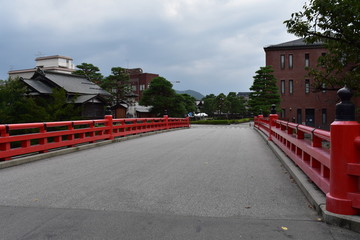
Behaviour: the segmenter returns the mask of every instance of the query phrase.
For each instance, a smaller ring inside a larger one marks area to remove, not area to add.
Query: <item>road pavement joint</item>
[[[264,140],[293,178],[306,197],[310,203],[321,217],[322,217],[323,221],[329,224],[339,226],[360,233],[360,216],[353,216],[336,214],[326,211],[326,197],[324,193],[316,187],[303,172],[295,164],[286,154],[271,141],[268,141],[268,137],[258,129],[254,128],[260,135]]]

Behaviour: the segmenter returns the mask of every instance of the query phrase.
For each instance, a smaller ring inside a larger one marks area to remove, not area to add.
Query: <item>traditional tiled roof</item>
[[[28,79],[23,79],[24,84],[25,83],[31,88],[35,91],[41,94],[51,94],[52,92],[52,88],[40,81]]]
[[[25,80],[23,81],[32,87],[37,91],[41,93],[47,93],[40,91],[44,91],[46,85],[47,89],[55,87],[59,87],[64,89],[68,93],[72,94],[89,95],[97,95],[108,96],[112,95],[94,83],[90,81],[82,76],[79,76],[71,74],[61,73],[49,71],[45,71],[37,70],[30,80]]]

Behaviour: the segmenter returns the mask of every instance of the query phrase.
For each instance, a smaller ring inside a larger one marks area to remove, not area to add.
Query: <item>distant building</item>
[[[24,82],[28,88],[28,94],[45,98],[51,94],[52,94],[54,88],[60,88],[64,89],[67,95],[68,102],[81,106],[82,113],[82,117],[89,119],[100,118],[104,117],[105,106],[107,105],[107,98],[112,95],[94,83],[85,78],[86,77],[70,74],[75,70],[74,67],[72,58],[56,55],[54,56],[36,58],[36,67],[32,69],[16,70],[8,72],[11,78],[20,77],[20,80]]]
[[[140,68],[135,68],[133,69],[127,69],[128,75],[129,73],[130,83],[132,87],[133,93],[137,95],[136,99],[135,99],[138,103],[141,99],[143,94],[143,91],[147,89],[154,78],[159,77],[159,75],[158,74],[148,73],[143,73],[143,70]]]
[[[243,97],[245,101],[248,101],[249,99],[250,92],[238,92],[237,95],[239,97]]]
[[[280,117],[285,120],[323,129],[329,129],[329,126],[335,118],[335,105],[339,101],[335,91],[317,90],[313,88],[314,79],[308,76],[308,72],[307,68],[316,68],[318,63],[318,58],[328,52],[322,43],[306,44],[302,38],[297,40],[269,46],[264,48],[266,55],[266,65],[272,66],[275,78],[278,80],[278,87],[280,92],[281,100],[280,106],[281,110]]]
[[[36,67],[35,68],[19,70],[13,70],[8,72],[9,76],[10,77],[14,78],[15,77],[19,77],[28,78],[32,77],[35,72],[37,68],[41,68],[44,71],[52,71],[54,72],[70,74],[75,71],[75,68],[73,63],[73,59],[69,57],[57,55],[53,55],[55,56],[51,56],[39,57],[35,59],[36,63]]]

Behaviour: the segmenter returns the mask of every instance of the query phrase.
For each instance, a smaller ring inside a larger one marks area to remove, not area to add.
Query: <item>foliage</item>
[[[227,113],[229,108],[229,102],[226,97],[225,94],[221,93],[215,98],[215,103],[216,109],[218,113],[218,114]]]
[[[302,37],[309,43],[322,42],[324,43],[329,52],[326,56],[320,58],[319,65],[323,68],[317,69],[312,69],[310,73],[315,79],[318,86],[325,82],[328,86],[337,87],[346,85],[354,89],[359,89],[360,83],[358,80],[360,76],[360,40],[359,36],[360,32],[360,5],[358,0],[311,0],[303,6],[303,10],[292,14],[290,19],[285,21],[289,33],[293,33],[297,36]]]
[[[195,97],[191,96],[188,94],[177,94],[182,98],[178,98],[182,100],[180,100],[184,105],[186,112],[186,113],[190,113],[190,112],[194,113],[195,112],[197,108],[196,107],[196,101]]]
[[[241,119],[225,120],[199,120],[191,121],[191,124],[204,124],[217,125],[221,125],[238,124],[248,122],[253,120],[249,118],[243,118],[245,119]]]
[[[42,106],[45,110],[48,115],[47,120],[48,121],[57,121],[72,120],[79,119],[81,114],[81,110],[80,107],[75,106],[73,103],[68,101],[66,91],[63,89],[53,89],[53,91],[51,95],[47,98],[37,98],[38,105]]]
[[[253,77],[254,79],[253,85],[249,88],[252,91],[249,96],[249,104],[250,110],[253,115],[257,115],[261,114],[268,115],[270,112],[272,104],[278,105],[280,102],[280,95],[278,94],[277,79],[272,75],[273,71],[271,66],[260,67],[259,71],[256,71],[256,75]]]
[[[113,67],[111,70],[112,74],[105,78],[103,81],[100,86],[104,89],[111,93],[112,93],[113,97],[112,101],[116,102],[117,103],[121,101],[121,100],[125,100],[127,96],[131,93],[131,88],[129,75],[126,70],[126,69],[119,67]]]
[[[99,85],[102,83],[104,77],[103,76],[99,71],[100,71],[98,67],[97,67],[92,64],[87,63],[83,63],[81,64],[76,66],[79,70],[74,71],[73,74],[84,76],[89,80]]]
[[[73,119],[79,117],[80,111],[72,104],[67,104],[66,94],[64,90],[55,90],[47,99],[27,95],[27,89],[23,83],[18,78],[6,81],[5,85],[0,86],[0,123],[24,123],[33,122],[56,121]]]
[[[246,113],[245,102],[244,97],[240,96],[236,96],[238,95],[234,92],[229,92],[229,93],[226,98],[227,98],[228,104],[228,112],[231,114],[239,114],[244,116]]]
[[[152,106],[151,112],[158,116],[164,115],[168,115],[174,117],[182,117],[188,113],[189,111],[194,109],[192,104],[189,102],[195,100],[188,95],[175,94],[177,93],[172,88],[172,84],[163,77],[155,77],[151,82],[148,89],[143,92],[143,96],[140,102],[140,105],[148,106]]]
[[[209,94],[211,95],[206,95],[203,99],[204,103],[203,108],[202,110],[210,116],[214,116],[215,110],[216,112],[216,107],[215,103],[216,97],[214,94]]]
[[[239,96],[234,92],[230,92],[227,96],[225,94],[221,93],[217,96],[213,94],[208,95],[203,98],[204,103],[203,108],[202,110],[210,116],[214,116],[215,112],[219,115],[225,114],[227,118],[229,115],[240,115],[244,116],[246,114],[245,101],[243,97]]]

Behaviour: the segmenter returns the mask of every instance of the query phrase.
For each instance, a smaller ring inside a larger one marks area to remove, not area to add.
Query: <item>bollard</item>
[[[355,121],[355,106],[350,101],[352,94],[348,88],[344,87],[338,91],[338,95],[342,101],[336,105],[336,119],[331,125],[330,131],[331,135],[330,180],[330,190],[326,197],[326,210],[333,213],[347,215],[356,215],[360,213],[359,209],[352,208],[352,201],[349,197],[349,194],[358,192],[359,188],[358,183],[358,178],[348,174],[348,165],[354,163],[358,163],[359,153],[356,149],[355,139],[360,135],[360,124]]]

